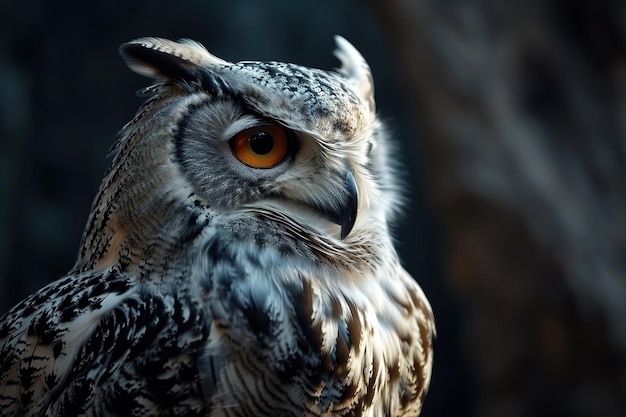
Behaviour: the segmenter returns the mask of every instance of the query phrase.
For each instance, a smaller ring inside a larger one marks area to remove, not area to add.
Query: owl
[[[325,71],[279,62],[228,62],[216,57],[195,41],[141,38],[122,45],[119,50],[130,69],[155,81],[141,93],[146,100],[112,147],[113,157],[93,204],[75,265],[66,276],[19,303],[0,320],[0,416],[418,416],[429,384],[433,355],[434,320],[429,302],[415,280],[402,268],[389,231],[401,194],[389,150],[391,146],[375,110],[372,75],[366,61],[348,41],[337,36],[335,53],[341,64],[337,70]]]

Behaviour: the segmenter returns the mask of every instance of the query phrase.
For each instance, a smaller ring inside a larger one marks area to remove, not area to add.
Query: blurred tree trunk
[[[373,0],[407,75],[407,83],[416,101],[426,165],[435,210],[445,232],[447,273],[452,288],[465,299],[471,314],[466,347],[478,385],[477,416],[626,416],[626,4],[612,0],[496,1]]]

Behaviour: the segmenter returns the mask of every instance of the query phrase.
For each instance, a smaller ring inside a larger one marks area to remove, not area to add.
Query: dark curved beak
[[[352,229],[356,220],[358,208],[358,192],[356,183],[352,172],[348,169],[345,179],[344,185],[347,192],[347,195],[340,210],[339,217],[341,228],[340,236],[342,240],[348,236]]]
[[[346,238],[352,230],[356,220],[358,205],[358,192],[354,176],[351,170],[347,169],[342,186],[343,190],[342,199],[339,204],[335,203],[327,206],[321,205],[316,205],[316,208],[326,215],[330,221],[341,226],[340,236],[342,240]]]

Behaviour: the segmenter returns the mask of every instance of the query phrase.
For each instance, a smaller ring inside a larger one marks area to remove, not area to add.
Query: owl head
[[[103,267],[118,256],[124,242],[147,239],[138,234],[151,228],[167,241],[165,230],[171,230],[171,240],[186,226],[175,222],[195,206],[209,208],[214,214],[241,210],[260,209],[276,213],[307,232],[346,242],[367,230],[386,229],[389,217],[397,203],[393,178],[386,154],[388,148],[381,124],[376,117],[371,70],[358,51],[342,37],[336,37],[336,55],[341,63],[340,69],[325,71],[286,63],[247,61],[232,63],[213,56],[199,43],[189,40],[174,41],[158,38],[141,38],[122,45],[120,51],[128,66],[137,73],[155,79],[156,83],[141,93],[149,97],[134,119],[123,128],[113,151],[115,157],[102,185],[85,234],[78,264],[95,256],[85,254],[95,252]]]

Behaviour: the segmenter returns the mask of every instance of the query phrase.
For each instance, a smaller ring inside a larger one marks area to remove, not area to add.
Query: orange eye
[[[231,146],[234,154],[240,161],[249,166],[255,168],[270,168],[278,164],[284,160],[287,155],[289,142],[287,133],[282,127],[270,125],[266,125],[247,129],[237,134],[231,141]]]

